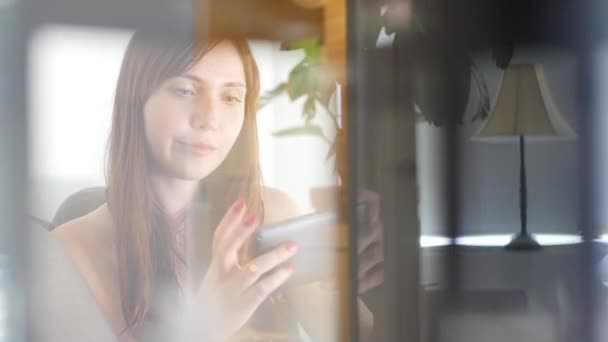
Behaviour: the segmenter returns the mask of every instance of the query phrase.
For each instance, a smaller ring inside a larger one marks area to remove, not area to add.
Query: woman
[[[256,310],[294,271],[288,260],[297,253],[298,245],[288,243],[248,261],[247,242],[259,224],[279,221],[299,214],[292,200],[278,191],[262,187],[260,177],[255,113],[259,87],[258,71],[246,41],[238,39],[196,39],[138,33],[129,42],[119,76],[113,113],[113,121],[109,144],[107,203],[89,214],[67,223],[55,230],[54,234],[74,261],[113,330],[121,341],[141,340],[145,334],[144,324],[167,308],[157,308],[158,299],[166,297],[166,302],[175,302],[169,294],[173,285],[192,309],[188,318],[194,339],[226,340],[234,336],[249,320]]]

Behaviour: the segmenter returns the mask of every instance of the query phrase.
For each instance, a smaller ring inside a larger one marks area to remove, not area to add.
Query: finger
[[[358,241],[358,254],[360,254],[372,244],[376,242],[382,242],[383,238],[383,225],[379,222],[375,222],[371,224],[371,228],[360,233]]]
[[[384,268],[383,264],[384,263],[377,265],[371,270],[366,274],[364,278],[359,280],[359,294],[363,294],[370,290],[379,286],[384,282]]]
[[[289,279],[294,270],[293,265],[288,264],[278,268],[262,278],[246,290],[243,294],[243,302],[251,308],[256,308],[271,294]]]
[[[297,243],[290,242],[276,248],[255,258],[242,267],[244,269],[239,272],[241,283],[244,284],[244,288],[248,288],[261,278],[263,275],[289,260],[291,258],[297,253],[298,247]]]
[[[222,247],[224,250],[224,256],[232,263],[237,263],[239,260],[239,256],[238,251],[243,247],[245,243],[252,235],[256,230],[258,223],[257,215],[255,213],[251,213],[241,222],[237,224],[237,228],[232,231],[225,239]]]
[[[370,222],[378,221],[380,217],[380,199],[379,195],[375,192],[367,189],[360,189],[358,192],[358,202],[363,202],[368,205],[369,213],[370,217],[369,218]]]
[[[318,284],[321,288],[327,291],[336,291],[338,287],[337,280],[333,279],[328,280],[320,281]]]
[[[212,247],[215,254],[216,249],[221,251],[226,239],[234,229],[236,229],[237,224],[241,221],[245,213],[246,205],[244,199],[239,199],[230,207],[218,225],[214,233],[212,243]]]
[[[370,271],[373,267],[383,262],[384,260],[384,252],[382,244],[378,243],[375,243],[365,250],[363,254],[360,255],[358,265],[358,276],[360,280],[364,276],[366,272]]]

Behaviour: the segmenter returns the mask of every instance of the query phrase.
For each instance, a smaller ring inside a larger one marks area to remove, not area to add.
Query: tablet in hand
[[[289,242],[296,242],[299,246],[299,251],[291,261],[295,267],[295,272],[285,286],[290,286],[322,280],[334,279],[339,264],[345,264],[346,260],[340,260],[348,257],[348,235],[347,226],[339,224],[336,212],[328,211],[304,215],[285,221],[261,227],[256,233],[254,253],[258,255],[271,250],[277,246]],[[360,225],[367,223],[367,208],[366,204],[359,204],[357,210]]]

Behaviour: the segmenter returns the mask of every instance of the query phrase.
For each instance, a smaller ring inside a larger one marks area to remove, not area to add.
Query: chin
[[[182,158],[167,158],[162,162],[160,167],[168,176],[187,181],[198,181],[203,179],[210,175],[220,164],[218,156],[210,156],[206,158],[184,158],[180,156]]]

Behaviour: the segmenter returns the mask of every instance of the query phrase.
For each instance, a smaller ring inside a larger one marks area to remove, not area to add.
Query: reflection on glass
[[[8,261],[5,254],[0,254],[0,341],[4,342],[8,336],[8,315],[9,311],[8,302],[8,297],[7,295],[9,290],[8,285]]]
[[[511,240],[513,236],[508,234],[495,234],[493,235],[479,235],[463,236],[456,238],[454,242],[456,245],[467,246],[471,246],[502,247],[507,245]],[[538,242],[543,246],[552,246],[576,244],[582,242],[582,237],[577,235],[555,234],[534,234]],[[450,238],[443,236],[424,235],[420,237],[420,246],[423,248],[445,246],[450,245]],[[608,241],[608,238],[602,237],[602,240]]]
[[[511,121],[511,117],[530,104],[539,115],[543,107],[537,107],[539,99],[548,103],[548,109],[561,112],[562,123],[579,132],[579,119],[582,111],[573,92],[578,75],[576,56],[570,51],[535,46],[523,48],[517,44],[505,63],[500,67],[500,52],[487,47],[465,52],[470,60],[464,75],[458,61],[450,62],[449,71],[456,73],[451,76],[437,76],[437,92],[449,91],[464,78],[470,77],[463,107],[445,106],[463,117],[454,127],[434,123],[425,116],[416,123],[417,161],[417,180],[420,192],[420,269],[423,292],[420,298],[421,309],[429,315],[422,317],[421,332],[426,341],[449,339],[474,341],[526,339],[538,341],[551,341],[562,335],[565,341],[576,341],[583,288],[580,271],[582,241],[578,200],[579,188],[579,140],[527,139],[525,149],[526,169],[520,171],[519,144],[518,138],[509,141],[502,136],[508,133],[519,137],[517,128],[525,124],[538,124],[530,114]],[[522,80],[509,85],[502,81],[502,74],[520,64],[542,65],[544,72],[541,89],[525,91],[526,82]],[[536,252],[512,252],[505,249],[524,221],[542,248]],[[479,130],[504,144],[478,144],[472,139]],[[519,183],[521,171],[527,173],[527,196],[519,207],[518,198],[525,191]],[[457,182],[457,192],[451,199],[449,192],[453,190],[448,182]],[[487,120],[479,120],[479,112],[486,110]],[[450,223],[449,208],[458,212]],[[450,129],[457,131],[448,142]],[[427,111],[438,110],[427,103]],[[489,132],[483,131],[484,127],[497,128]],[[458,158],[449,159],[456,150]],[[438,53],[448,53],[437,46]],[[516,337],[517,328],[522,333]]]
[[[37,31],[30,42],[31,165],[31,215],[44,226],[49,226],[60,248],[38,253],[38,258],[49,257],[44,253],[65,254],[93,298],[87,304],[99,310],[97,330],[103,326],[120,340],[173,338],[181,334],[197,337],[291,340],[337,340],[339,325],[338,306],[341,289],[336,289],[338,260],[346,256],[344,227],[338,227],[336,220],[326,226],[311,225],[301,232],[288,229],[307,221],[300,215],[320,212],[337,214],[337,180],[333,158],[327,158],[329,145],[317,136],[299,135],[285,137],[275,133],[301,124],[303,98],[292,101],[286,94],[275,98],[258,112],[255,100],[283,82],[303,58],[303,49],[280,52],[278,44],[240,39],[200,39],[182,31],[163,33],[113,31],[81,27],[47,26]],[[362,272],[362,292],[378,286],[381,281],[379,242],[377,208],[373,194],[363,194],[361,200],[371,203],[371,220],[365,222],[361,253],[372,255]],[[258,249],[256,230],[275,228],[282,231],[267,249]],[[298,272],[313,270],[319,261],[333,272],[292,284],[287,279],[298,279]],[[331,137],[336,133],[332,116],[318,115],[313,123]],[[368,316],[367,329],[373,329],[373,320]],[[64,286],[76,286],[66,278]]]
[[[456,238],[456,244],[470,246],[495,246],[499,247],[506,246],[511,240],[513,236],[511,235],[504,234],[502,235],[490,235],[468,236],[464,236]],[[533,234],[541,246],[546,246],[565,245],[574,244],[582,242],[582,238],[576,235],[556,234]]]

